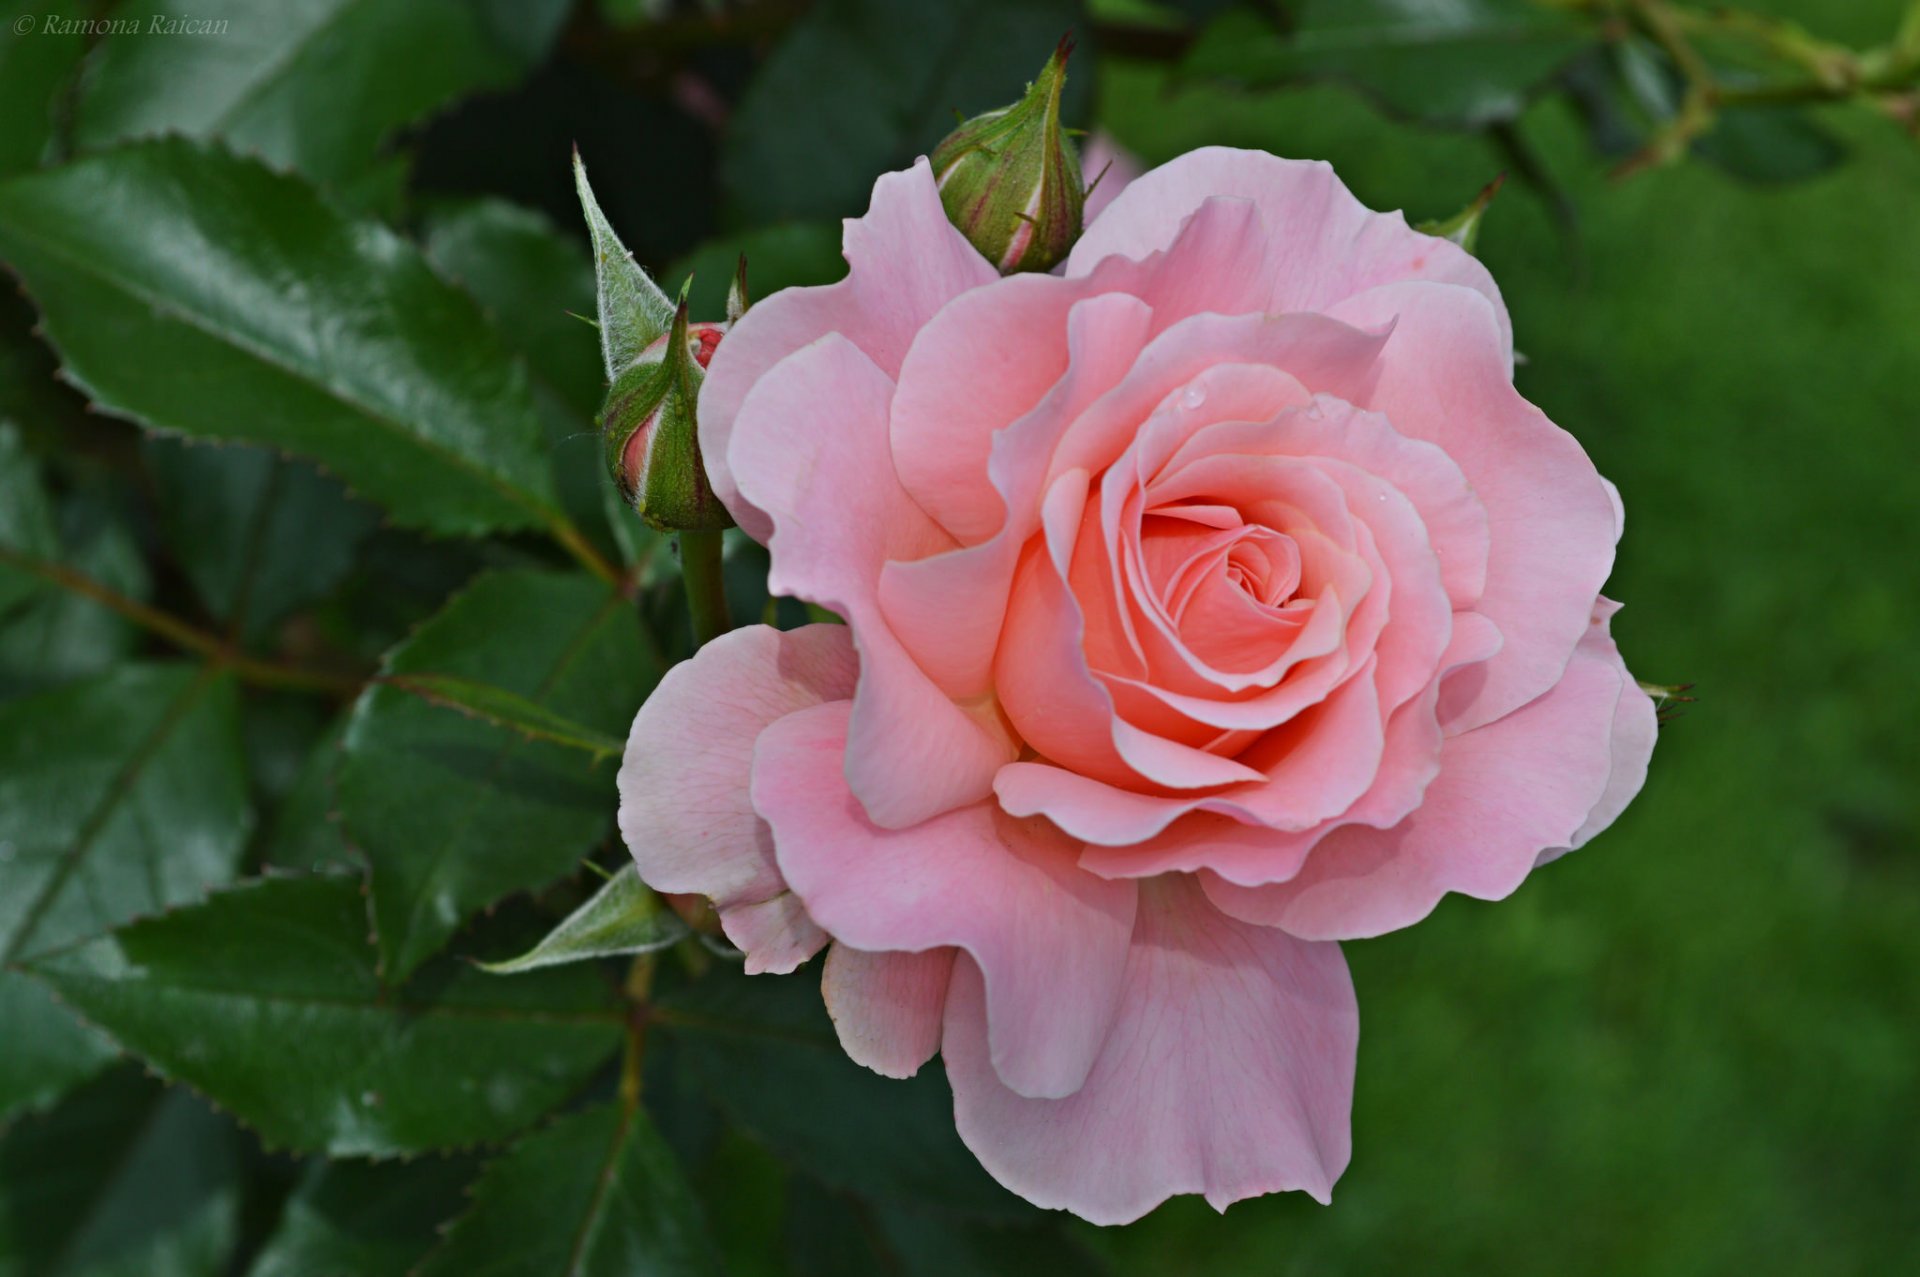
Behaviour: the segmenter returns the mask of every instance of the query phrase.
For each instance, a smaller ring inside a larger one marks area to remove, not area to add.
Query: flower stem
[[[678,535],[682,572],[696,649],[730,629],[722,567],[723,532],[683,530]]]

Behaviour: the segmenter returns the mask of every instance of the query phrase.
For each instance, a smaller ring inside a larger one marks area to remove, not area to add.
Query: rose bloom
[[[1599,596],[1622,527],[1619,500],[1578,444],[1514,390],[1510,322],[1489,273],[1465,251],[1361,206],[1326,165],[1206,148],[1143,175],[1110,200],[1057,274],[1001,277],[946,221],[926,161],[878,180],[867,216],[846,223],[847,279],[761,301],[720,342],[699,399],[700,439],[714,487],[746,532],[771,546],[771,589],[833,609],[846,623],[728,633],[669,674],[637,716],[620,776],[622,830],[648,884],[711,898],[750,972],[789,972],[825,946],[824,997],[848,1055],[889,1077],[944,1059],[960,1135],[992,1175],[1028,1200],[1106,1223],[1136,1219],[1172,1193],[1202,1193],[1214,1205],[1288,1188],[1325,1200],[1347,1161],[1358,1010],[1338,942],[1413,924],[1451,890],[1491,900],[1612,822],[1644,781],[1656,720],[1607,633],[1614,605]]]

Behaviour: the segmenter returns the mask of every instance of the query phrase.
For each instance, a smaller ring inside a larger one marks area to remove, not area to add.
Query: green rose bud
[[[1077,152],[1061,128],[1060,105],[1066,63],[1073,46],[1070,38],[1063,38],[1045,67],[1019,102],[966,120],[935,148],[930,160],[948,218],[1002,274],[1048,270],[1065,257],[1081,234],[1085,193]]]
[[[649,525],[665,530],[716,530],[731,526],[732,518],[712,491],[704,471],[698,441],[696,407],[705,367],[726,328],[726,324],[690,324],[685,300],[681,300],[668,331],[615,378],[600,419],[608,466],[624,498]]]

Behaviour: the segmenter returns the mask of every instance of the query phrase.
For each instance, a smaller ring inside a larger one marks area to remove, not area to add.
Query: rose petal
[[[791,712],[852,695],[859,667],[845,626],[814,625],[783,633],[764,626],[747,627],[722,636],[667,673],[636,715],[618,778],[620,828],[643,881],[659,892],[698,894],[713,900],[727,936],[746,954],[748,971],[792,971],[826,941],[789,892],[775,862],[771,833],[752,808],[747,792],[754,740],[767,725]]]
[[[1014,754],[994,724],[969,715],[945,696],[905,652],[885,621],[876,593],[882,566],[890,559],[918,559],[953,544],[898,485],[887,444],[887,408],[893,385],[872,361],[839,335],[830,335],[788,358],[762,378],[742,406],[733,432],[730,461],[741,491],[772,520],[770,591],[813,601],[846,617],[861,656],[861,676],[854,700],[854,726],[845,764],[848,781],[877,824],[902,828],[987,795],[993,772]]]
[[[841,1043],[850,1059],[886,1077],[905,1078],[913,1075],[938,1051],[946,993],[956,950],[942,947],[921,952],[868,952],[838,942],[830,948],[822,976],[822,995]]]
[[[940,307],[959,294],[997,279],[996,271],[947,220],[928,162],[923,157],[909,170],[883,175],[875,184],[867,215],[844,222],[843,252],[851,270],[847,278],[830,286],[783,289],[755,303],[715,349],[702,386],[698,407],[698,426],[702,453],[712,487],[747,534],[764,543],[772,533],[770,521],[739,490],[727,459],[736,417],[756,382],[779,361],[828,333],[838,333],[852,341],[890,377],[898,372],[912,338]]]
[[[994,1067],[1007,1084],[1025,1095],[1066,1095],[1079,1088],[1106,1032],[1118,994],[1135,907],[1136,889],[1081,873],[1075,863],[1080,847],[1044,822],[1015,820],[990,803],[975,804],[898,831],[872,825],[842,780],[840,761],[847,743],[848,709],[839,702],[791,716],[767,729],[757,743],[751,788],[755,807],[772,828],[780,868],[813,917],[837,940],[861,949],[919,951],[958,945],[984,973],[990,993]]]
[[[1174,1193],[1202,1193],[1215,1208],[1258,1194],[1300,1188],[1324,1203],[1350,1155],[1349,1119],[1359,1022],[1350,979],[1338,948],[1235,922],[1215,912],[1189,878],[1169,877],[1144,886],[1120,1006],[1098,1058],[1079,1092],[1060,1099],[1028,1099],[1008,1089],[988,1064],[981,975],[971,961],[957,961],[947,1003],[943,1048],[960,1136],[999,1182],[1041,1207],[1066,1209],[1097,1223],[1131,1222]]]
[[[1613,724],[1612,766],[1605,792],[1567,847],[1545,849],[1535,863],[1537,867],[1580,847],[1611,825],[1632,801],[1645,782],[1658,732],[1657,714],[1652,700],[1627,671],[1609,631],[1610,619],[1620,605],[1602,597],[1595,611],[1590,630],[1582,643],[1618,666],[1624,686]]]

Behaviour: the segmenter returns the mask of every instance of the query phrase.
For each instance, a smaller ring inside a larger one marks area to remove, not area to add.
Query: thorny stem
[[[34,575],[54,585],[94,601],[185,650],[199,654],[252,685],[290,690],[348,694],[358,692],[367,680],[361,675],[297,667],[252,657],[226,639],[198,627],[181,618],[139,602],[86,575],[60,564],[42,561],[0,547],[0,564]]]

